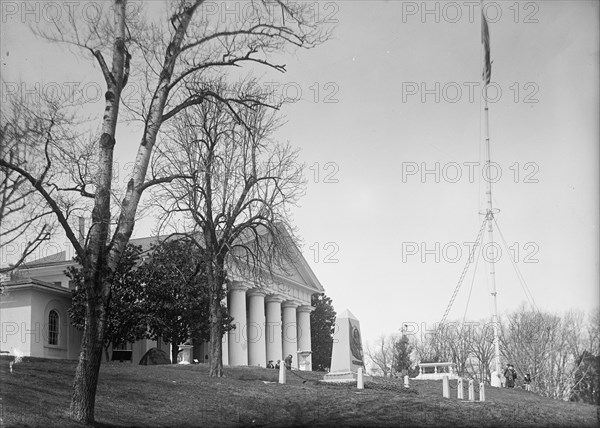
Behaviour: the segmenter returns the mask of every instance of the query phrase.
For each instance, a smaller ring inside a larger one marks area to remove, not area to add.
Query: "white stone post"
[[[281,304],[284,300],[280,296],[270,295],[265,298],[266,306],[266,361],[272,360],[274,365],[279,360],[283,361],[282,354],[282,323]]]
[[[449,389],[449,379],[447,375],[443,376],[443,397],[446,398],[450,398]]]
[[[297,325],[296,308],[299,305],[291,301],[286,301],[281,304],[282,309],[283,327],[282,326],[283,358],[284,358],[291,354],[294,357],[293,364],[297,364],[297,353],[298,349],[297,342]],[[282,358],[281,365],[285,365]]]
[[[286,369],[285,365],[283,361],[281,361],[279,371],[279,384],[285,384],[286,382]]]
[[[363,369],[361,366],[359,369],[358,367],[357,378],[357,389],[364,389],[363,370]]]
[[[468,396],[469,401],[475,401],[474,384],[472,378],[470,381],[469,379]]]
[[[409,377],[410,376],[406,375],[404,377],[404,386],[405,388],[409,388]]]
[[[298,351],[311,351],[311,339],[310,318],[310,314],[315,308],[309,305],[302,305],[297,308],[297,329]],[[312,368],[312,359],[310,353],[306,358],[306,367]]]
[[[252,289],[247,292],[249,299],[249,311],[247,331],[248,351],[248,364],[251,366],[257,366],[266,367],[266,348],[265,325],[265,294],[262,290],[256,289]]]
[[[246,321],[246,291],[251,287],[241,282],[235,281],[230,283],[229,288],[229,312],[232,317],[235,328],[228,332],[228,343],[229,365],[234,366],[244,366],[248,365]]]
[[[480,382],[479,389],[479,401],[483,402],[486,401],[485,398],[485,384],[482,382]]]
[[[464,398],[463,378],[459,378],[457,384],[457,397],[458,399],[463,400]]]

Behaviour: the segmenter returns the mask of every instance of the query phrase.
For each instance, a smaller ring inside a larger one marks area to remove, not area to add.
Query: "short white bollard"
[[[470,401],[475,401],[474,386],[473,380],[469,380],[468,395],[469,402]]]
[[[282,362],[281,361],[279,372],[279,384],[285,384],[286,382],[286,368],[284,363]]]
[[[363,374],[363,370],[361,366],[359,369],[358,367],[357,380],[357,389],[364,389]]]
[[[463,400],[464,398],[463,393],[464,395],[463,383],[463,379],[461,378],[458,379],[457,388],[457,397],[459,400]]]
[[[449,387],[449,380],[448,376],[443,376],[443,397],[446,398],[450,398]]]
[[[410,376],[406,375],[404,377],[404,386],[405,388],[409,388],[409,377]]]
[[[485,385],[482,381],[479,386],[479,401],[483,402],[486,401],[485,396]]]

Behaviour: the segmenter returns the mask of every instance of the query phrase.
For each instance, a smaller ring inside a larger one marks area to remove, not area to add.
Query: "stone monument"
[[[297,352],[298,356],[298,362],[299,370],[304,371],[310,371],[311,369],[311,362],[309,358],[312,352],[310,351],[299,351]]]
[[[178,359],[178,364],[191,364],[192,351],[193,345],[187,341],[184,344],[178,345],[180,353],[179,352]]]
[[[356,382],[358,375],[358,369],[362,368],[364,373],[364,358],[360,328],[360,324],[357,318],[348,310],[336,318],[336,325],[335,329],[330,372],[324,377],[324,381],[329,382]]]

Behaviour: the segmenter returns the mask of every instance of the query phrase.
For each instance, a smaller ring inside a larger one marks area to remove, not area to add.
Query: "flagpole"
[[[482,2],[482,44],[484,63],[484,71],[482,75],[484,86],[483,94],[484,102],[484,126],[485,162],[484,175],[486,183],[486,208],[484,212],[486,217],[487,225],[488,238],[490,245],[494,248],[493,228],[494,212],[492,197],[491,160],[491,149],[489,127],[488,88],[491,76],[490,47],[490,41],[488,25],[483,13],[483,0]],[[494,336],[495,362],[495,370],[491,377],[491,386],[497,387],[501,387],[499,333],[499,324],[497,304],[497,297],[495,271],[495,259],[496,255],[494,252],[491,260],[487,260],[488,270],[488,282],[492,299],[492,320]]]
[[[484,130],[486,161],[485,160],[486,199],[487,197],[485,214],[487,222],[487,231],[489,244],[494,248],[493,224],[494,216],[494,210],[492,200],[491,163],[491,156],[489,130],[489,113],[487,97],[487,83],[484,87]],[[498,315],[495,267],[495,261],[496,253],[487,261],[488,269],[488,282],[492,299],[492,320],[494,336],[495,362],[495,373],[492,374],[491,385],[501,387],[500,374],[499,322]]]

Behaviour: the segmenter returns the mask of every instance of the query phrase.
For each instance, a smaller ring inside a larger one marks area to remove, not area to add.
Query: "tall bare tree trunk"
[[[206,264],[207,268],[207,278],[209,290],[210,332],[209,347],[210,359],[210,370],[209,375],[212,377],[222,377],[223,373],[222,349],[223,319],[221,309],[221,300],[223,296],[222,289],[224,281],[223,270],[223,266],[224,260],[217,261],[217,268],[215,269],[212,260]]]
[[[145,131],[137,153],[132,177],[128,184],[116,230],[110,247],[108,243],[108,227],[110,220],[110,202],[113,154],[118,113],[121,92],[127,81],[129,70],[129,56],[125,44],[125,22],[126,0],[115,0],[115,39],[113,47],[112,70],[109,70],[100,52],[94,52],[105,78],[107,85],[99,158],[99,168],[94,208],[92,212],[92,227],[89,234],[90,242],[84,264],[89,315],[84,330],[84,337],[74,384],[74,391],[71,403],[71,419],[90,424],[94,421],[94,401],[102,353],[102,344],[104,337],[106,305],[110,295],[111,276],[132,235],[135,216],[142,193],[152,150],[161,124],[165,105],[169,92],[169,82],[189,23],[194,12],[201,2],[192,3],[178,15],[179,23],[167,50],[159,83],[151,103]]]
[[[221,314],[220,298],[215,293],[209,293],[210,305],[210,340],[209,344],[210,360],[210,376],[215,377],[221,377],[223,374],[222,347],[222,326],[223,322]]]
[[[94,422],[94,414],[95,400],[99,371],[101,363],[103,347],[103,341],[106,311],[103,303],[101,299],[92,296],[87,298],[86,316],[86,320],[79,359],[75,375],[71,405],[70,411],[72,419],[85,423],[90,424]]]
[[[96,390],[103,349],[107,304],[109,299],[112,270],[108,259],[107,246],[110,217],[110,204],[112,181],[113,156],[121,90],[124,84],[126,61],[125,34],[125,18],[126,0],[115,0],[115,39],[113,47],[112,70],[109,71],[100,52],[93,53],[100,63],[107,85],[105,96],[105,109],[99,147],[99,164],[94,205],[92,212],[92,224],[89,234],[89,245],[82,261],[86,294],[86,322],[84,328],[82,345],[75,376],[70,411],[72,419],[86,423],[93,423]],[[114,260],[112,266],[119,260]]]

